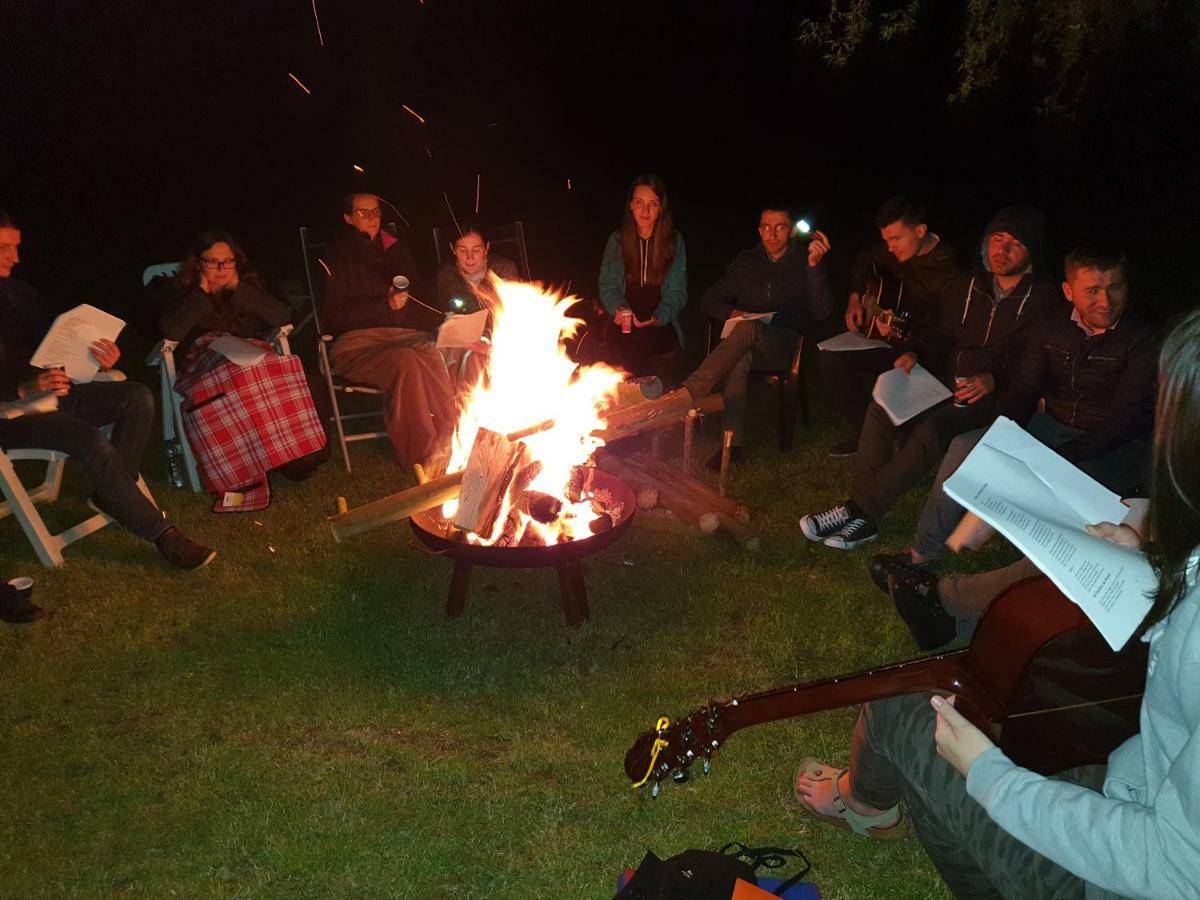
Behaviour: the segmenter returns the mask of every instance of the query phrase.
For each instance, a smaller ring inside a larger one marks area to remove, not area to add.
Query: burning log
[[[593,489],[594,466],[577,465],[572,468],[566,492],[567,499],[573,503],[581,502]]]
[[[652,458],[639,452],[631,457],[633,463],[658,480],[683,493],[691,495],[715,510],[732,517],[743,523],[748,523],[750,519],[748,508],[743,504],[729,497],[720,495],[706,484],[694,478],[689,477],[661,461]]]
[[[550,524],[559,518],[563,507],[562,501],[556,497],[539,491],[528,491],[523,494],[522,506],[531,518],[543,524]]]
[[[488,536],[492,534],[513,480],[520,471],[528,466],[530,459],[528,447],[523,443],[510,441],[505,435],[480,427],[463,473],[458,507],[453,521],[456,526],[479,535]]]
[[[728,532],[745,550],[756,551],[761,545],[760,539],[746,525],[735,518],[708,506],[704,501],[674,488],[633,464],[607,453],[600,453],[598,457],[600,467],[629,482],[641,482],[657,487],[660,495],[660,503],[687,520],[696,523],[708,534],[718,526]]]

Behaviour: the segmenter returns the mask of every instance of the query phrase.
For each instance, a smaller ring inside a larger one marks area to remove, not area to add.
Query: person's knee
[[[126,381],[121,383],[123,387],[121,402],[122,409],[126,415],[150,418],[155,414],[155,400],[153,392],[144,383],[132,381]]]

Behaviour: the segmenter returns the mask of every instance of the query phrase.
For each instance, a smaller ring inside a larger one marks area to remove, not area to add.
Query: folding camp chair
[[[182,398],[175,390],[177,373],[174,352],[179,342],[162,338],[152,349],[145,360],[148,365],[158,367],[160,375],[160,391],[164,448],[169,479],[174,486],[182,487],[184,473],[193,492],[200,492],[202,488],[196,461],[183,427]],[[266,338],[280,355],[291,355],[288,337],[294,326],[288,324],[272,330]],[[179,262],[151,265],[143,271],[143,288],[159,275],[172,276],[178,272]],[[181,458],[183,463],[183,472],[179,471]]]
[[[324,333],[320,325],[319,310],[323,302],[324,282],[329,271],[326,259],[332,238],[329,233],[317,232],[302,226],[300,232],[305,272],[312,301],[311,316],[317,336],[318,365],[327,388],[331,412],[329,418],[333,424],[345,468],[348,473],[352,471],[348,450],[349,443],[389,437],[386,430],[353,432],[347,433],[344,423],[369,418],[383,418],[381,405],[370,411],[342,412],[338,397],[363,396],[382,396],[382,391],[374,386],[350,381],[334,374],[329,357],[329,347],[334,339],[332,335]]]

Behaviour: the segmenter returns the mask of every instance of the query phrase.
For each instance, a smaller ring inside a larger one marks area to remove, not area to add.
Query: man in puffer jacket
[[[944,455],[954,436],[989,425],[994,418],[997,391],[1009,385],[1009,361],[1019,353],[1024,338],[1048,311],[1058,292],[1053,283],[1035,278],[1034,263],[1045,241],[1045,222],[1040,212],[1030,207],[1011,207],[1001,210],[986,227],[982,244],[982,267],[959,284],[960,303],[943,308],[942,331],[952,339],[949,353],[931,361],[927,356],[939,352],[935,346],[923,355],[909,349],[894,364],[910,373],[917,361],[934,372],[944,372],[943,381],[954,390],[954,403],[946,402],[897,427],[879,404],[871,402],[864,420],[849,498],[826,512],[805,516],[800,523],[806,537],[837,549],[850,549],[877,538],[877,520]]]

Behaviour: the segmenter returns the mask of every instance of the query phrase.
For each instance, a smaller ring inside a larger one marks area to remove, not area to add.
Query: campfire
[[[577,366],[566,353],[565,343],[583,323],[567,314],[577,299],[544,293],[538,285],[496,281],[499,302],[493,308],[493,328],[487,370],[469,390],[454,434],[449,471],[463,473],[459,497],[442,505],[442,517],[473,544],[508,546],[540,546],[581,539],[608,528],[623,511],[611,507],[612,496],[594,491],[591,464],[595,450],[604,444],[602,411],[614,401],[623,373],[606,365]]]

